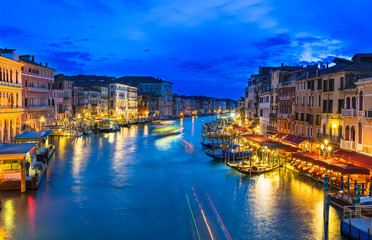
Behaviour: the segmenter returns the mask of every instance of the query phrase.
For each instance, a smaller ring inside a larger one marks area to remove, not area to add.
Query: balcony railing
[[[284,113],[279,113],[277,114],[278,118],[284,118],[289,119],[290,118],[290,114]]]
[[[327,139],[332,142],[336,143],[340,143],[341,136],[330,136],[327,134],[317,133],[317,137],[319,140],[323,140]]]
[[[0,86],[8,87],[21,88],[22,88],[22,85],[21,84],[13,83],[6,82],[2,81],[0,81]]]
[[[290,100],[291,97],[289,96],[281,96],[280,95],[279,100]]]
[[[356,145],[354,144],[356,144],[355,141],[347,140],[345,140],[341,139],[340,146],[341,148],[351,150],[355,150]]]
[[[0,113],[16,113],[23,112],[24,109],[22,108],[0,108]]]
[[[48,110],[52,107],[48,106],[28,106],[24,108],[27,110]]]
[[[295,83],[296,82],[290,81],[286,82],[283,82],[279,83],[278,87],[280,88],[285,87],[296,86]]]
[[[356,117],[357,115],[356,110],[354,109],[342,109],[341,111],[341,115],[344,117]]]
[[[46,88],[40,87],[27,87],[27,90],[31,92],[42,92],[46,93],[50,90],[49,89],[45,87]]]

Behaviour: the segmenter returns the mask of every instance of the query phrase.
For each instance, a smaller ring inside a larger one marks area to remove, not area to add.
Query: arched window
[[[323,134],[326,134],[326,124],[324,122],[323,127]]]
[[[347,97],[346,102],[346,109],[350,109],[350,97]]]
[[[362,111],[363,109],[363,94],[362,90],[359,94],[359,111]]]
[[[350,127],[347,125],[345,129],[345,140],[348,141],[349,140],[350,132]]]
[[[356,109],[356,98],[354,95],[352,98],[352,109]]]
[[[358,144],[362,144],[363,141],[362,140],[363,135],[362,131],[363,133],[363,128],[361,123],[359,123],[358,126]]]
[[[342,127],[340,124],[338,127],[338,137],[341,138],[342,138]]]
[[[351,139],[349,140],[355,141],[355,128],[353,125],[351,128]]]

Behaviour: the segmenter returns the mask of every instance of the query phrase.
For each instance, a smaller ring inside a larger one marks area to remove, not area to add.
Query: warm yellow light
[[[334,123],[332,126],[332,128],[335,128],[333,129],[337,128],[337,124]]]
[[[324,145],[322,143],[321,147],[322,151],[324,149]]]
[[[327,145],[329,141],[327,140],[323,141],[325,142],[325,145]]]
[[[332,147],[330,145],[328,148],[328,151],[331,151]]]

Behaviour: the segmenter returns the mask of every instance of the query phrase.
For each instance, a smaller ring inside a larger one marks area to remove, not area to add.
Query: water
[[[0,213],[0,239],[131,239],[193,239],[197,236],[186,198],[186,193],[190,200],[190,205],[200,227],[202,227],[202,215],[193,193],[193,187],[216,239],[223,236],[222,229],[207,197],[208,194],[232,239],[340,239],[340,219],[335,209],[331,207],[328,233],[325,234],[322,217],[323,199],[322,186],[292,171],[283,169],[251,178],[244,177],[226,166],[207,157],[200,145],[201,121],[211,121],[213,117],[183,119],[183,135],[158,138],[151,135],[151,128],[147,126],[136,126],[129,129],[125,128],[116,133],[99,134],[74,139],[60,138],[55,155],[51,159],[47,175],[39,189],[22,194],[18,192],[2,192],[3,209]],[[190,153],[185,150],[180,138],[195,144],[196,152]],[[209,234],[204,225],[204,229],[199,229],[203,240]]]

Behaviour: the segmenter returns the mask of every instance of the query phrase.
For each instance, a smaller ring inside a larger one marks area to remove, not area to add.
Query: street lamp
[[[43,128],[43,124],[45,121],[45,119],[43,115],[40,119],[41,125],[41,131]]]

